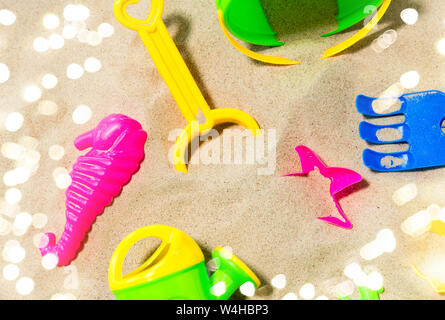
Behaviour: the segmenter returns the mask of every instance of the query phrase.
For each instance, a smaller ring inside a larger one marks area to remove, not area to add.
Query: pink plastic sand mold
[[[140,164],[144,158],[144,146],[147,139],[147,134],[138,122],[124,115],[118,114],[112,114],[101,120],[96,128],[81,135],[75,139],[74,144],[78,150],[92,149],[84,155],[79,157],[70,174],[72,182],[66,191],[66,222],[64,230],[57,244],[55,233],[47,233],[42,238],[40,248],[42,256],[53,252],[58,258],[58,266],[67,265],[74,259],[81,246],[83,240],[97,216],[102,213],[105,207],[111,204],[113,198],[119,194],[124,186],[129,182],[133,174],[139,170]]]
[[[332,216],[324,217],[318,217],[318,219],[345,229],[351,229],[352,225],[346,216],[338,202],[337,195],[338,193],[362,180],[362,176],[353,170],[336,167],[327,167],[317,156],[312,150],[305,146],[298,146],[295,148],[300,158],[301,162],[302,172],[285,175],[286,176],[299,176],[306,175],[311,172],[314,171],[315,167],[319,169],[320,173],[331,181],[330,188],[330,193],[332,198],[339,213],[345,221]]]

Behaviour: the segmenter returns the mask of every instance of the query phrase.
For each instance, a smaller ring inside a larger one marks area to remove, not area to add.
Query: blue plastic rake
[[[401,106],[399,110],[391,113],[381,114],[374,112],[372,105],[375,100],[384,99],[395,99],[393,98],[373,98],[362,95],[359,95],[356,100],[357,111],[368,117],[379,118],[393,116],[404,115],[405,119],[403,123],[388,125],[375,125],[365,121],[361,122],[359,128],[360,137],[364,140],[372,144],[387,144],[406,143],[410,146],[407,151],[390,153],[381,153],[366,148],[363,153],[363,161],[366,166],[375,171],[388,172],[403,171],[434,167],[445,166],[445,136],[443,123],[445,119],[445,94],[440,91],[434,90],[402,95],[398,98],[401,102]],[[400,132],[401,138],[396,140],[388,141],[383,141],[377,137],[378,132],[383,129],[394,129]]]

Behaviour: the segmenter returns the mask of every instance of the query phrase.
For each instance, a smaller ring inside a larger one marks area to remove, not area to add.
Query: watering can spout
[[[261,285],[260,281],[247,265],[229,251],[221,247],[217,247],[212,253],[212,257],[215,261],[218,268],[212,275],[210,278],[210,293],[218,300],[225,300],[231,297],[235,291],[247,282],[251,282],[256,290]]]

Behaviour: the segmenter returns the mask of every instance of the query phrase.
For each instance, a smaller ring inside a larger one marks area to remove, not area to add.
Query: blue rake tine
[[[384,117],[403,114],[406,106],[404,101],[399,98],[398,98],[401,102],[402,103],[401,108],[397,111],[389,113],[376,113],[373,108],[373,103],[375,100],[392,99],[396,99],[396,97],[392,98],[378,98],[370,97],[363,95],[358,95],[356,99],[356,105],[358,112],[366,116],[371,117]]]
[[[361,138],[366,141],[370,143],[377,144],[385,144],[400,143],[407,142],[407,138],[409,137],[409,127],[402,123],[390,125],[375,125],[365,121],[362,121],[359,126],[359,133]],[[402,137],[397,140],[389,140],[387,141],[378,139],[377,133],[383,129],[393,129],[402,132]]]
[[[366,166],[375,171],[388,172],[408,170],[411,165],[413,160],[411,155],[408,151],[391,153],[381,153],[374,151],[370,149],[365,149],[363,153],[363,161]]]

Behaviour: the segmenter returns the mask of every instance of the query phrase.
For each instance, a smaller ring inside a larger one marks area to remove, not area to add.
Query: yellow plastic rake
[[[254,136],[260,135],[258,123],[248,114],[240,110],[229,108],[211,110],[169,33],[162,19],[164,0],[151,0],[151,8],[146,20],[141,20],[131,17],[126,10],[129,5],[138,3],[140,0],[115,0],[114,5],[114,13],[118,21],[127,28],[137,31],[148,51],[155,65],[168,87],[187,123],[184,129],[174,145],[174,164],[177,171],[187,173],[187,167],[185,161],[185,156],[189,145],[194,138],[207,134],[214,126],[225,123],[232,123],[240,125],[250,130]],[[201,114],[205,118],[205,122],[198,121],[197,117],[201,118]]]

